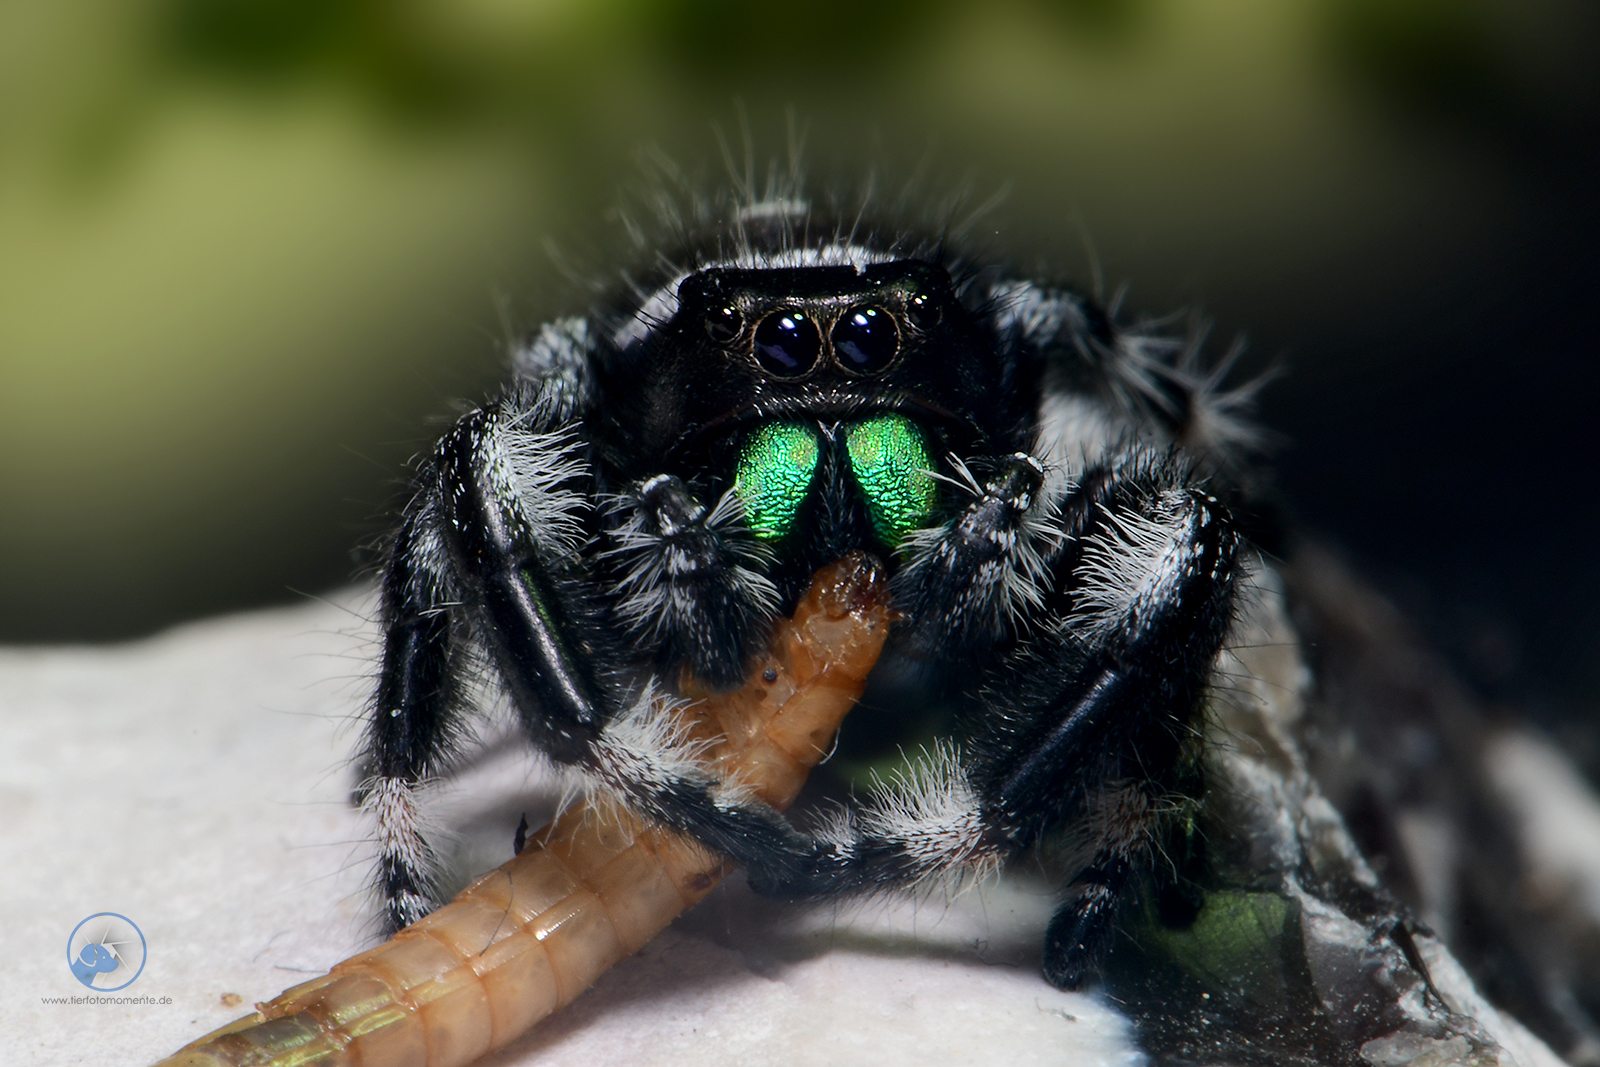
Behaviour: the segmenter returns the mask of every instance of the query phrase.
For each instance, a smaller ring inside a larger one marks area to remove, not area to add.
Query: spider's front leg
[[[424,831],[418,795],[420,785],[449,771],[470,710],[466,679],[475,662],[486,657],[496,670],[534,743],[560,763],[575,763],[588,755],[617,696],[601,670],[609,650],[592,647],[594,607],[577,582],[555,580],[572,566],[582,542],[586,500],[580,490],[584,471],[573,430],[556,417],[558,398],[511,395],[463,418],[419,467],[417,487],[386,560],[380,601],[385,647],[367,727],[359,795],[377,823],[378,889],[391,932],[415,921],[441,904],[439,860]]]
[[[1001,829],[1013,846],[1028,847],[1047,833],[1064,829],[1081,845],[1086,859],[1046,934],[1044,970],[1051,983],[1067,988],[1079,985],[1106,947],[1119,889],[1148,857],[1161,814],[1197,797],[1196,718],[1212,666],[1230,624],[1240,537],[1226,508],[1169,462],[1134,462],[1134,469],[1100,482],[1109,501],[1090,513],[1058,562],[1062,581],[1049,601],[1061,614],[1024,644],[990,683],[984,718],[974,735],[975,768],[990,825]]]
[[[368,723],[361,795],[378,822],[379,882],[387,925],[398,930],[439,904],[437,857],[421,827],[416,794],[421,783],[447,771],[466,712],[462,678],[475,653],[487,659],[504,688],[531,742],[555,761],[575,769],[640,812],[687,832],[741,862],[759,861],[785,870],[810,854],[808,846],[771,807],[748,799],[708,773],[672,729],[659,686],[637,667],[651,658],[625,646],[606,624],[617,598],[586,559],[594,484],[581,432],[557,392],[516,391],[457,422],[419,472],[419,486],[385,566],[382,612],[386,638],[376,697]],[[659,510],[675,507],[668,491]]]
[[[435,499],[415,499],[393,544],[383,578],[380,607],[385,632],[382,667],[366,730],[357,797],[376,823],[378,857],[376,889],[384,907],[383,924],[388,933],[412,923],[439,905],[438,857],[424,834],[416,793],[421,782],[442,772],[453,753],[461,727],[462,701],[461,682],[463,654],[447,606],[456,599],[442,563],[442,546],[429,536],[434,526],[417,514],[436,505]]]
[[[1016,601],[1017,640],[985,676],[976,696],[964,753],[943,745],[906,776],[847,813],[831,830],[832,848],[799,879],[787,881],[758,872],[757,887],[778,896],[821,896],[856,893],[988,868],[1058,833],[1075,845],[1080,866],[1046,935],[1045,977],[1062,988],[1076,987],[1088,975],[1107,942],[1119,889],[1148,856],[1150,839],[1175,798],[1196,791],[1184,755],[1197,733],[1193,723],[1213,662],[1229,624],[1239,537],[1226,510],[1173,462],[1136,453],[1113,465],[1089,468],[1057,508],[1050,543],[1035,546],[1046,576],[1042,588]],[[926,539],[934,548],[954,533]]]

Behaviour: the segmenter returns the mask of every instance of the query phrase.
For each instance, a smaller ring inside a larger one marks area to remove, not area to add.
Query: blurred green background
[[[1127,306],[1154,313],[1197,307],[1213,322],[1218,348],[1245,332],[1254,368],[1277,358],[1289,372],[1264,395],[1262,417],[1284,439],[1271,463],[1306,524],[1333,536],[1429,627],[1483,691],[1574,711],[1600,704],[1600,578],[1591,363],[1600,273],[1600,11],[1584,0],[1107,0],[751,4],[720,0],[33,0],[0,5],[0,639],[25,642],[118,638],[205,613],[289,600],[351,579],[399,494],[408,459],[500,374],[506,338],[556,311],[581,307],[622,244],[614,206],[640,181],[639,152],[655,146],[710,183],[722,173],[716,127],[738,144],[745,121],[759,158],[783,154],[790,112],[800,117],[818,189],[878,167],[894,182],[927,161],[931,194],[962,185],[978,201],[1009,188],[981,235],[1023,267],[1129,286]]]

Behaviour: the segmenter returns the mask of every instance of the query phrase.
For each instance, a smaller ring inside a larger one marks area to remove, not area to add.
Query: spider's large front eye
[[[780,310],[767,315],[757,327],[754,337],[754,350],[757,361],[771,375],[778,378],[798,378],[810,372],[815,365],[821,350],[821,338],[817,325],[800,310]]]
[[[893,362],[899,350],[901,334],[893,316],[883,309],[875,306],[858,306],[848,310],[833,328],[831,336],[835,357],[841,368],[850,374],[869,375],[883,371]]]

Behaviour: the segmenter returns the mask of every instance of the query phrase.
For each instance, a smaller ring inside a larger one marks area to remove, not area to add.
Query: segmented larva
[[[586,989],[609,967],[646,943],[683,911],[703,898],[732,867],[681,834],[645,823],[614,803],[577,805],[535,835],[516,858],[476,880],[451,903],[397,934],[391,941],[336,965],[329,974],[296,987],[157,1064],[163,1067],[458,1067],[513,1040]],[[857,552],[819,571],[792,618],[776,624],[767,653],[754,665],[743,688],[687,705],[688,729],[705,743],[705,757],[716,772],[781,810],[792,803],[810,769],[824,756],[843,717],[856,702],[881,651],[890,619],[883,571],[869,556]]]

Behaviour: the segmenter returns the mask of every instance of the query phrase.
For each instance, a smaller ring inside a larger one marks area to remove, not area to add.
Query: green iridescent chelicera
[[[909,533],[924,525],[936,502],[936,483],[928,472],[933,466],[922,432],[909,420],[899,415],[885,415],[853,426],[848,431],[846,444],[855,479],[863,491],[875,533],[884,544],[894,548]]]
[[[933,465],[923,434],[910,420],[898,415],[885,415],[848,427],[845,442],[853,476],[862,492],[875,534],[883,544],[895,548],[907,534],[925,524],[936,503],[936,484],[928,472]],[[819,432],[812,426],[778,421],[758,427],[746,440],[737,467],[735,489],[744,506],[750,529],[762,540],[779,540],[791,533],[799,513],[810,492],[820,456]]]
[[[745,443],[737,468],[735,490],[743,504],[749,526],[757,537],[766,540],[779,540],[789,533],[812,484],[820,453],[816,431],[811,427],[790,423],[770,423],[756,429]]]

